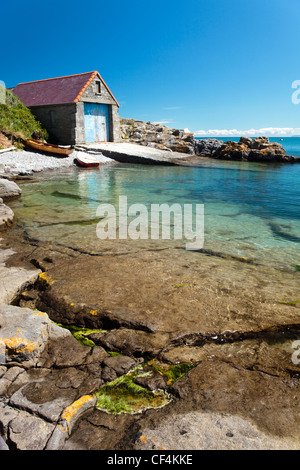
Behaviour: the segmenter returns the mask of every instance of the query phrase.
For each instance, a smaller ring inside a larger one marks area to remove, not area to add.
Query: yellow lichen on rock
[[[37,349],[40,345],[33,341],[29,341],[19,336],[13,336],[15,337],[7,338],[0,338],[0,343],[5,345],[8,351],[15,353],[15,354],[30,353]]]
[[[48,275],[44,272],[43,272],[39,274],[39,279],[41,282],[47,284],[45,285],[50,285],[54,283],[53,279]]]
[[[72,418],[76,415],[83,405],[94,399],[94,395],[85,395],[80,398],[67,407],[63,412],[60,418],[64,420],[68,423],[70,423]],[[68,429],[63,429],[66,430]]]
[[[38,316],[45,318],[47,318],[48,315],[44,312],[43,312],[36,310],[34,312],[33,310],[33,315]]]

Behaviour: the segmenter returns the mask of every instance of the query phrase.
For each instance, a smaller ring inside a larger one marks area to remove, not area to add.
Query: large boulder
[[[1,197],[0,199],[0,231],[5,229],[12,225],[14,220],[14,212],[7,206],[3,203],[3,199]]]
[[[196,141],[195,142],[195,151],[196,155],[208,157],[212,157],[217,150],[223,145],[223,141],[221,141],[217,139],[201,139]]]
[[[10,305],[2,305],[0,308],[0,317],[1,327],[0,332],[1,360],[3,364],[14,362],[25,363],[31,365],[36,365],[38,358],[43,351],[48,340],[51,323],[48,315],[42,312]]]
[[[20,188],[15,182],[8,180],[4,178],[0,178],[0,196],[4,201],[17,198],[21,195],[21,191],[22,192]]]

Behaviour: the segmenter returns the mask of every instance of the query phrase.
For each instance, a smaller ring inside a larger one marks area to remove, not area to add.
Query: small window
[[[101,94],[101,83],[100,81],[96,81],[95,83],[96,89],[96,94]]]

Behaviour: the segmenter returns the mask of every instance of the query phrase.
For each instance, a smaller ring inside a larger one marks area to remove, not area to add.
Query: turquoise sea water
[[[10,204],[16,215],[17,224],[25,229],[28,236],[42,240],[83,247],[91,243],[101,243],[96,236],[96,212],[100,203],[110,203],[117,207],[119,195],[127,196],[129,205],[136,203],[145,204],[150,209],[150,205],[155,203],[204,204],[205,236],[204,248],[214,250],[222,253],[250,258],[264,264],[285,267],[300,265],[300,164],[271,164],[240,162],[230,162],[205,159],[201,167],[170,167],[122,164],[104,165],[96,169],[82,169],[75,167],[59,172],[50,172],[46,178],[22,185],[23,194],[21,199]],[[178,246],[184,242],[176,241]],[[297,150],[300,156],[300,144]]]

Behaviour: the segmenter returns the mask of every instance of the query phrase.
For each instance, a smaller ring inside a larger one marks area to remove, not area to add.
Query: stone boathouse
[[[71,145],[95,142],[119,142],[120,125],[118,112],[119,104],[98,72],[94,71],[85,73],[18,84],[12,91],[31,111],[56,142],[63,145]]]

